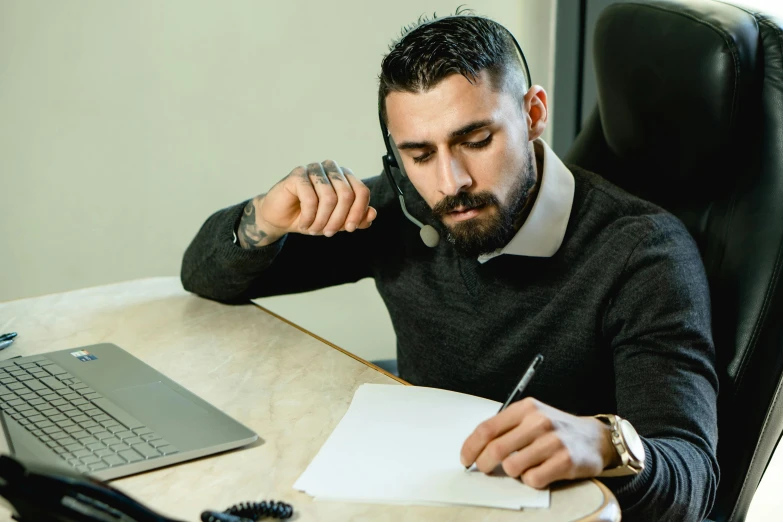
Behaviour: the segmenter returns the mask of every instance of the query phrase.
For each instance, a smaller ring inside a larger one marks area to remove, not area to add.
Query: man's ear
[[[543,133],[547,125],[548,117],[547,95],[542,86],[534,85],[528,91],[525,95],[523,100],[528,127],[529,140],[532,141],[540,137]]]

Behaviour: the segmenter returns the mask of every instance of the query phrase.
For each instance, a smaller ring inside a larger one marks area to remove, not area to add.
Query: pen
[[[538,365],[543,361],[543,356],[539,353],[534,359],[524,374],[515,388],[514,388],[505,402],[498,411],[499,413],[506,409],[511,403],[515,401],[518,396],[522,394],[532,378]]]
[[[14,342],[14,338],[18,335],[14,332],[0,335],[0,351],[10,346]]]
[[[499,414],[504,410],[522,394],[532,378],[538,365],[543,361],[543,356],[539,353],[534,359],[523,375],[516,387],[514,388],[505,402],[497,412]],[[466,466],[464,471],[468,472],[471,470],[471,466]]]

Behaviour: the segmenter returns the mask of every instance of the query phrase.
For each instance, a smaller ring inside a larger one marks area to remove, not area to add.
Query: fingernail
[[[346,231],[351,232],[353,232],[356,228],[356,224],[354,223],[347,223],[345,227]]]
[[[332,237],[334,234],[334,232],[330,231],[324,231],[324,236],[328,237]]]
[[[317,235],[317,232],[313,231],[310,231],[309,234],[313,236]]]

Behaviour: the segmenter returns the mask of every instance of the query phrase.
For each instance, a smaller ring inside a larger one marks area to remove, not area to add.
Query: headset
[[[403,193],[392,173],[392,168],[398,169],[402,176],[408,177],[403,168],[401,158],[398,162],[399,153],[394,145],[390,134],[381,114],[379,106],[379,120],[387,153],[382,158],[385,176],[398,197],[402,211],[406,218],[420,228],[420,237],[426,246],[433,248],[438,245],[440,237],[436,229],[430,225],[425,225],[410,214],[405,205]],[[515,45],[524,71],[528,89],[532,86],[531,77],[527,61],[519,43],[509,30],[503,27]],[[445,18],[439,18],[418,26],[415,30]]]

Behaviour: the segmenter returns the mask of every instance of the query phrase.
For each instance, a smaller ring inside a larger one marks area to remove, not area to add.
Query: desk
[[[553,489],[550,510],[511,511],[470,507],[428,507],[316,502],[291,487],[344,415],[358,386],[364,383],[392,384],[398,382],[357,357],[347,354],[255,305],[227,306],[186,293],[176,277],[147,279],[15,301],[0,304],[0,332],[17,331],[20,337],[2,356],[26,355],[112,341],[259,433],[260,441],[242,449],[114,481],[114,485],[157,511],[184,521],[197,521],[203,508],[221,510],[240,501],[274,499],[292,503],[300,521],[418,520],[423,521],[616,521],[620,519],[618,503],[609,490],[596,480],[580,481]],[[1,510],[0,521],[11,520],[8,511]]]

